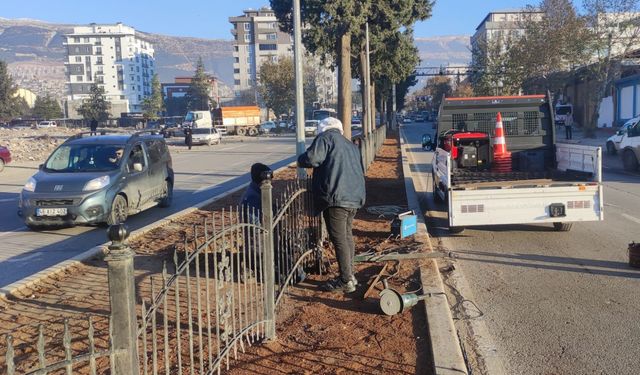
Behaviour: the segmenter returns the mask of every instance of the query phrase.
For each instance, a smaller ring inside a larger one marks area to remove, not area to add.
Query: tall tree
[[[32,113],[34,117],[42,119],[49,119],[58,118],[62,116],[62,111],[60,106],[57,101],[47,94],[43,96],[38,96],[35,101],[34,106]]]
[[[629,56],[631,52],[640,48],[638,41],[640,37],[640,18],[638,14],[640,10],[640,0],[583,0],[583,6],[587,25],[591,31],[591,59],[593,63],[588,66],[592,79],[597,83],[595,91],[591,97],[592,102],[590,107],[593,108],[588,123],[584,124],[587,135],[592,136],[597,126],[599,108],[602,100],[610,90],[615,80],[621,77],[622,69],[622,61]]]
[[[450,77],[446,76],[437,76],[431,78],[427,83],[426,87],[426,91],[432,98],[432,103],[434,108],[438,108],[440,106],[443,96],[447,97],[452,95],[453,91],[452,83]]]
[[[314,55],[322,56],[325,62],[329,62],[338,68],[338,115],[343,123],[345,137],[351,137],[351,80],[352,76],[351,65],[352,48],[351,43],[352,34],[359,32],[363,28],[372,0],[335,0],[331,1],[319,0],[308,0],[301,2],[302,21],[306,25],[303,29],[303,42],[308,52]],[[292,14],[292,0],[270,0],[270,4],[279,21],[281,29],[291,33],[293,29]]]
[[[514,37],[511,35],[504,36],[481,41],[472,49],[471,76],[471,82],[475,94],[480,96],[495,95],[515,95],[520,91],[524,77],[522,75],[519,68],[513,64],[513,60],[509,54],[514,42]]]
[[[19,100],[16,96],[17,87],[14,85],[12,80],[8,73],[7,65],[5,61],[0,60],[0,119],[8,119],[20,113],[20,105]]]
[[[196,69],[189,88],[186,95],[187,101],[187,106],[189,110],[209,110],[217,105],[213,101],[210,95],[210,87],[209,78],[206,73],[203,61],[201,57],[199,57],[196,65]]]
[[[152,79],[151,86],[151,95],[145,98],[142,103],[142,107],[144,114],[145,119],[155,120],[159,118],[161,114],[164,110],[164,104],[161,86],[159,79],[157,74],[154,74]]]
[[[96,119],[98,121],[104,121],[108,120],[110,114],[109,113],[111,107],[110,102],[107,101],[105,97],[105,90],[96,83],[94,83],[90,88],[90,98],[85,99],[77,111],[86,120]]]
[[[267,61],[262,64],[260,70],[260,79],[258,87],[258,91],[262,100],[268,109],[272,110],[277,116],[284,114],[290,114],[295,104],[294,73],[293,59],[288,58],[282,58],[275,62]]]

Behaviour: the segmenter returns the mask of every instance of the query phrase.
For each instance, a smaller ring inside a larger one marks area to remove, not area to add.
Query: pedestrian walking
[[[298,166],[306,168],[313,168],[312,191],[316,211],[321,212],[324,217],[330,239],[334,245],[339,268],[339,276],[322,285],[324,290],[348,293],[354,292],[357,284],[353,271],[353,260],[355,253],[355,248],[352,231],[352,223],[358,209],[364,205],[365,199],[365,182],[360,153],[357,147],[349,140],[343,136],[343,126],[340,120],[330,117],[319,122],[319,134],[308,149],[298,159]]]
[[[191,128],[189,127],[188,127],[184,129],[185,139],[185,143],[188,147],[189,150],[191,150],[193,142],[193,132]]]
[[[90,122],[90,136],[97,135],[98,122],[97,119],[93,118],[92,118]]]
[[[566,116],[565,123],[565,135],[567,140],[571,140],[572,138],[573,116],[570,114]]]

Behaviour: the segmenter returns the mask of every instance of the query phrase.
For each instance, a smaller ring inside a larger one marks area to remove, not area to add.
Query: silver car
[[[128,216],[157,205],[164,207],[170,206],[172,201],[174,177],[171,157],[163,137],[149,132],[142,132],[134,134],[105,134],[86,137],[87,133],[82,133],[68,139],[54,151],[36,174],[29,178],[20,195],[19,204],[19,213],[28,227],[35,229],[54,226],[71,226],[79,224],[91,224],[106,223],[110,225],[125,222]]]

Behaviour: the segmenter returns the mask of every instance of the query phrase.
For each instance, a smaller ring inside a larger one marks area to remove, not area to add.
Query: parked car
[[[1,173],[4,169],[5,165],[10,163],[11,161],[11,154],[8,148],[3,146],[0,146],[0,171]]]
[[[319,122],[318,120],[308,120],[306,121],[305,122],[305,135],[311,135],[315,136],[318,132],[318,128]]]
[[[623,164],[625,170],[630,171],[637,171],[639,167],[640,155],[640,121],[635,121],[627,127],[627,129],[625,133],[620,132],[621,139],[619,143],[619,151]]]
[[[409,117],[404,117],[403,122],[404,124],[408,124],[412,123],[412,119]]]
[[[219,144],[221,141],[221,135],[216,128],[195,128],[192,132],[192,142],[194,145],[199,144],[205,144],[210,146],[215,144]]]
[[[615,155],[620,149],[620,144],[624,137],[627,133],[629,128],[635,125],[640,121],[640,117],[636,117],[631,119],[624,123],[616,133],[607,139],[606,146],[606,150],[609,155]]]
[[[72,137],[56,148],[36,174],[29,178],[20,194],[18,211],[27,226],[33,229],[55,226],[67,226],[104,223],[111,225],[125,222],[129,215],[135,214],[157,205],[167,207],[171,205],[173,196],[174,175],[170,153],[163,137],[145,132],[126,134],[110,132],[104,135],[90,136],[85,132]]]
[[[272,129],[276,128],[276,126],[275,122],[271,121],[268,121],[259,125],[259,130],[261,134],[265,134],[270,133]]]
[[[163,129],[159,132],[166,138],[175,137],[184,137],[184,130],[181,124],[171,124],[173,125],[168,125]]]
[[[37,124],[37,128],[52,128],[57,127],[57,123],[54,121],[42,121]]]

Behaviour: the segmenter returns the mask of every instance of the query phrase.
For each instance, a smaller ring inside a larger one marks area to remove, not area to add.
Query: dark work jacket
[[[330,129],[317,136],[311,145],[298,159],[298,166],[308,168],[314,168],[312,180],[312,188],[317,211],[322,211],[329,207],[359,208],[364,205],[366,195],[365,190],[365,182],[360,153],[357,147],[347,139],[336,129]]]
[[[248,207],[252,212],[254,208],[257,214],[261,211],[261,191],[260,187],[256,183],[252,181],[247,188],[244,193],[241,199],[241,205]]]

